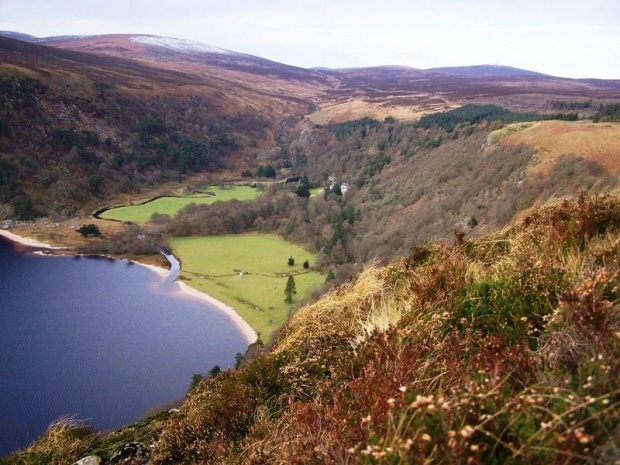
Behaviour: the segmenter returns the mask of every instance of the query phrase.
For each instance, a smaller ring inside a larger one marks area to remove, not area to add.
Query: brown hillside
[[[598,164],[611,175],[617,175],[620,170],[620,124],[614,123],[595,124],[586,122],[578,123],[555,121],[550,121],[529,125],[521,125],[525,128],[511,133],[511,126],[497,132],[509,134],[499,142],[504,147],[523,145],[527,145],[535,149],[538,163],[532,169],[549,174],[558,158],[563,155],[577,155]]]

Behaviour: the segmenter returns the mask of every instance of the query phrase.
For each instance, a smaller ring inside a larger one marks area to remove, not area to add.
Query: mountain
[[[262,151],[274,145],[278,125],[283,118],[309,113],[313,106],[306,96],[323,87],[310,78],[301,83],[286,72],[277,77],[275,68],[263,74],[246,65],[233,71],[215,66],[196,72],[185,62],[168,66],[167,62],[124,58],[103,54],[88,53],[0,37],[0,200],[0,216],[9,216],[16,202],[27,207],[17,217],[29,218],[36,214],[54,211],[65,215],[94,205],[103,199],[139,189],[141,185],[163,182],[201,171],[241,170]],[[150,45],[137,44],[147,50]],[[34,166],[38,175],[31,174]]]
[[[428,113],[452,109],[468,102],[497,104],[518,111],[548,111],[546,107],[549,100],[562,99],[601,99],[620,98],[620,80],[567,79],[509,67],[484,65],[480,66],[453,68],[441,68],[425,70],[403,67],[377,67],[325,70],[321,71],[339,81],[334,88],[326,90],[319,98],[320,112],[312,116],[315,122],[323,124],[332,121],[340,122],[365,116],[380,119],[391,116],[401,120],[412,120]]]
[[[620,80],[569,80],[501,67],[500,74],[490,74],[488,67],[474,67],[460,74],[398,66],[312,70],[281,64],[270,60],[191,41],[147,35],[64,36],[41,39],[5,32],[5,36],[21,37],[28,40],[0,37],[0,149],[6,182],[0,188],[1,216],[8,216],[15,198],[38,205],[45,211],[82,207],[150,183],[154,184],[206,169],[239,173],[266,160],[278,160],[278,169],[292,164],[284,142],[288,133],[309,134],[313,126],[370,117],[381,121],[388,117],[403,121],[415,120],[424,114],[446,110],[470,103],[492,103],[520,111],[557,112],[549,102],[620,98]],[[34,178],[27,173],[32,165],[45,174]]]
[[[552,77],[548,75],[532,71],[501,65],[477,65],[475,66],[447,67],[432,68],[427,70],[432,73],[436,73],[456,75],[467,76],[527,76]]]
[[[271,61],[266,59],[228,50],[202,43],[180,39],[148,35],[118,34],[120,35],[65,36],[42,38],[32,38],[27,41],[56,48],[100,55],[136,60],[141,62],[192,73],[214,73],[220,75],[225,70],[236,74],[224,73],[229,77],[243,78],[248,84],[252,84],[245,74],[249,73],[256,76],[264,76],[269,79],[279,79],[285,83],[296,82],[302,85],[330,85],[324,75],[308,70]]]
[[[22,33],[10,31],[0,31],[0,37],[4,37],[29,42],[35,42],[39,40],[40,39],[34,36]]]
[[[380,119],[390,116],[403,120],[412,120],[430,112],[450,109],[468,102],[499,104],[521,112],[528,109],[544,112],[547,100],[561,98],[592,98],[599,99],[620,98],[620,80],[566,79],[500,65],[487,65],[437,68],[425,70],[403,66],[387,66],[334,69],[319,67],[307,69],[286,65],[269,60],[192,41],[148,35],[119,35],[77,36],[52,37],[34,40],[38,43],[54,47],[104,56],[130,59],[158,69],[174,70],[186,74],[223,79],[251,89],[253,93],[275,94],[284,99],[289,97],[306,99],[314,110],[311,117],[316,124],[367,116]]]

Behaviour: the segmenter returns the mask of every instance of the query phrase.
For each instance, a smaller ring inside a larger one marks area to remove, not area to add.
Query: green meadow
[[[181,279],[191,286],[231,306],[259,333],[262,340],[267,341],[272,332],[283,324],[289,315],[292,306],[284,302],[285,296],[284,292],[289,274],[302,273],[294,276],[297,293],[294,297],[293,305],[310,297],[312,293],[322,285],[325,279],[321,273],[314,271],[307,272],[303,268],[303,262],[307,259],[312,267],[316,259],[315,255],[298,246],[273,235],[232,235],[224,236],[171,238],[170,243],[174,253],[182,261],[182,270]],[[291,255],[295,260],[295,266],[289,266],[287,262]]]
[[[141,224],[148,222],[154,213],[166,214],[173,216],[181,209],[190,204],[211,204],[218,201],[239,200],[243,201],[253,199],[261,195],[262,191],[246,186],[228,186],[223,188],[219,187],[210,187],[205,191],[216,195],[206,195],[196,194],[180,197],[162,197],[153,201],[137,205],[125,206],[108,210],[101,214],[101,218]]]

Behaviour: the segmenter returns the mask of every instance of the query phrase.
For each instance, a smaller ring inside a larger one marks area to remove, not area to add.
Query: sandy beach
[[[13,233],[6,230],[0,230],[0,236],[1,236],[13,242],[23,245],[33,247],[39,247],[57,250],[64,249],[61,247],[55,247],[49,244],[41,242],[35,239],[23,237]]]
[[[255,342],[258,338],[257,334],[251,326],[231,307],[207,294],[196,289],[177,279],[176,281],[180,290],[184,293],[201,300],[207,303],[226,315],[240,329],[249,345]],[[161,267],[142,263],[135,261],[133,262],[139,265],[148,268],[157,273],[163,277],[167,277],[171,271]]]
[[[251,326],[231,307],[207,294],[196,289],[177,279],[176,281],[181,292],[202,300],[226,315],[240,329],[249,345],[255,342],[258,338],[257,334]],[[133,262],[139,265],[148,268],[157,273],[164,278],[168,276],[171,271],[161,267],[142,263],[135,261]]]
[[[149,269],[157,273],[164,278],[168,276],[170,271],[166,268],[154,265],[146,264],[138,261],[132,260],[132,263],[134,263],[138,265]]]
[[[249,345],[257,341],[258,337],[256,332],[254,330],[233,308],[214,298],[204,293],[193,288],[181,281],[177,281],[181,291],[192,296],[202,300],[208,303],[224,313],[237,325],[244,335]]]

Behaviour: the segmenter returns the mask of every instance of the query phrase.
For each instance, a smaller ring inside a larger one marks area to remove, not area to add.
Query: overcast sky
[[[193,40],[298,66],[347,67],[381,65],[405,65],[423,68],[480,64],[503,64],[568,77],[620,78],[620,0],[520,0],[516,1],[458,0],[325,0],[298,2],[288,0],[0,0],[0,30],[12,30],[41,37],[57,35],[121,33],[153,34]]]

